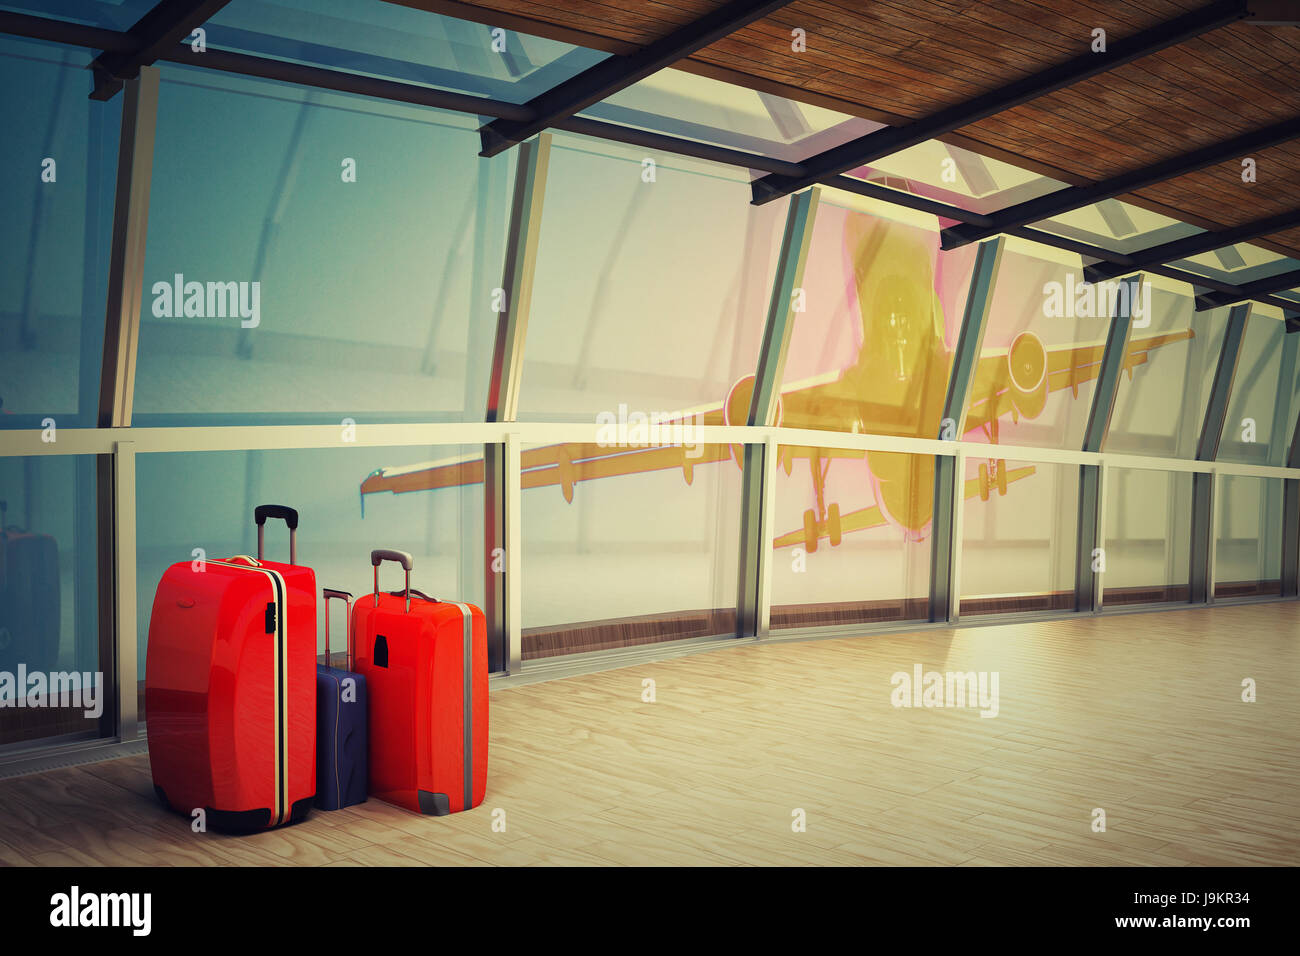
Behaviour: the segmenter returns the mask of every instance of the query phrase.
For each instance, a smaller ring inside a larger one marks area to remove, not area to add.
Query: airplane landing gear
[[[980,463],[978,467],[978,487],[981,501],[988,501],[993,487],[997,489],[999,495],[1005,495],[1007,491],[1007,469],[1005,461],[1000,460],[995,462],[985,463]]]

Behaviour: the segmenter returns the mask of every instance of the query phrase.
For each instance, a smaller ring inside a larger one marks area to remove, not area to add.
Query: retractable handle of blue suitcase
[[[265,523],[268,518],[276,518],[284,520],[289,529],[290,549],[290,564],[297,564],[296,557],[296,533],[299,521],[299,516],[296,510],[288,506],[272,504],[255,506],[255,520],[257,527],[257,560],[263,560]]]
[[[353,646],[350,622],[350,606],[354,596],[349,592],[325,588],[322,590],[325,606],[325,646],[326,666],[332,667],[330,643],[329,604],[330,599],[342,599],[345,603],[345,630],[347,635],[346,648],[346,670],[353,671]]]

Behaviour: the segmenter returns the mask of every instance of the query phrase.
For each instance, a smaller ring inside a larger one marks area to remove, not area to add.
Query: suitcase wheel
[[[417,796],[420,811],[425,814],[439,816],[447,815],[451,812],[448,795],[441,793],[435,793],[419,790]]]

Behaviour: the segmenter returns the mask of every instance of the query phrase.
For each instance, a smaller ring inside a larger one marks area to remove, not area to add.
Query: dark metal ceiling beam
[[[1258,295],[1268,295],[1300,286],[1300,269],[1247,283],[1237,287],[1234,292],[1222,291],[1215,291],[1197,296],[1195,308],[1198,312],[1229,305],[1250,299]],[[1292,308],[1299,307],[1300,303],[1292,303]]]
[[[579,74],[529,100],[526,106],[532,114],[528,121],[497,119],[479,129],[482,146],[480,156],[494,156],[623,89],[687,57],[703,48],[788,4],[791,0],[732,0],[722,6],[625,57],[610,56]]]
[[[0,34],[4,34],[114,52],[124,52],[133,48],[130,37],[123,32],[43,17],[0,10]]]
[[[132,42],[129,50],[106,50],[90,64],[95,83],[91,98],[96,100],[109,100],[123,87],[123,81],[137,76],[142,66],[151,65],[224,7],[230,0],[161,0],[125,32]]]
[[[1263,26],[1300,26],[1300,3],[1295,0],[1250,0],[1250,13],[1246,22],[1252,25]]]
[[[881,129],[826,151],[804,161],[807,171],[802,177],[767,176],[752,183],[753,203],[763,204],[897,152],[952,131],[1244,18],[1248,14],[1246,0],[1221,0],[1112,43],[1105,53],[1088,52],[1012,83],[905,124]]]
[[[1164,243],[1130,253],[1131,265],[1115,264],[1095,264],[1085,269],[1085,278],[1091,282],[1106,280],[1153,265],[1175,261],[1217,250],[1291,228],[1300,225],[1300,208],[1254,221],[1239,226],[1206,232]]]
[[[956,226],[942,232],[942,249],[951,249],[984,239],[1010,228],[1044,220],[1120,195],[1128,193],[1267,148],[1300,136],[1300,117],[1295,117],[1278,123],[1085,186],[1068,187],[996,212],[992,216],[993,224],[985,227]]]

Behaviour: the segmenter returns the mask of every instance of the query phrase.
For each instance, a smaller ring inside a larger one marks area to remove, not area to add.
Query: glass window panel
[[[1111,467],[1106,474],[1105,557],[1103,605],[1108,606],[1189,601],[1189,588],[1192,474],[1183,472],[1171,472]]]
[[[280,0],[276,3],[241,0],[218,11],[207,23],[208,43],[216,47],[482,95],[495,100],[522,103],[605,59],[609,54],[510,31],[501,31],[496,48],[491,26],[435,14],[396,3],[378,3],[371,0]]]
[[[1216,482],[1217,524],[1215,547],[1215,598],[1224,598],[1280,594],[1280,584],[1282,505],[1282,481],[1274,479],[1223,475]]]
[[[122,97],[107,103],[94,103],[86,98],[84,63],[71,53],[49,45],[0,38],[0,80],[8,90],[23,92],[4,97],[0,120],[6,134],[0,149],[0,236],[4,260],[0,276],[0,428],[34,428],[50,416],[62,427],[93,427],[97,422],[109,251]]]
[[[849,172],[852,177],[877,183],[975,212],[990,213],[1064,188],[1064,183],[971,151],[934,140],[928,140]]]
[[[934,457],[884,452],[855,453],[837,449],[780,446],[781,468],[777,474],[772,570],[771,625],[772,629],[927,619]]]
[[[133,25],[156,4],[159,0],[19,0],[5,3],[5,7],[35,15],[111,29],[125,30]],[[86,57],[86,62],[97,55],[98,51],[81,51]]]
[[[1097,245],[1103,248],[1127,253],[1202,233],[1200,228],[1116,199],[1110,199],[1070,211],[1048,220],[1036,223],[1034,227],[1048,233]]]
[[[966,439],[970,441],[1080,449],[1094,393],[1095,379],[1113,308],[1107,296],[1095,294],[1103,286],[1087,286],[1095,291],[1091,299],[1079,294],[1079,258],[1015,240],[1008,240],[995,282],[979,364],[971,386]]]
[[[1144,320],[1135,316],[1130,336],[1130,353],[1135,353],[1133,367],[1120,376],[1111,420],[1104,446],[1106,451],[1190,459],[1194,458],[1227,323],[1228,309],[1195,312],[1193,297],[1153,283],[1149,288],[1150,305]],[[1150,323],[1142,329],[1136,326],[1141,320]]]
[[[796,162],[881,128],[880,123],[679,70],[669,69],[660,71],[586,108],[581,115],[617,124],[715,144],[788,161]]]
[[[484,504],[482,480],[426,491],[420,479],[437,461],[482,459],[482,447],[443,446],[390,448],[378,447],[260,451],[138,454],[137,459],[137,551],[138,669],[143,689],[150,615],[158,584],[171,563],[194,561],[194,549],[201,547],[209,560],[257,552],[253,509],[260,503],[283,503],[299,510],[298,561],[315,569],[317,586],[349,591],[359,600],[373,592],[373,574],[369,556],[374,547],[408,551],[413,557],[412,587],[443,600],[452,598],[484,605]],[[267,524],[265,557],[287,562],[289,537],[282,521]],[[406,472],[406,480],[363,495],[362,482],[379,470]],[[404,584],[400,568],[382,567],[380,586],[390,591]],[[336,627],[331,633],[331,651],[344,651],[344,633]],[[318,653],[324,652],[324,615],[318,610]],[[413,489],[391,494],[391,488]]]
[[[482,420],[496,321],[491,291],[499,286],[515,151],[492,160],[478,159],[474,118],[178,68],[163,70],[145,270],[144,301],[135,397],[135,424],[211,424],[334,421],[364,415],[389,419]],[[204,115],[221,135],[193,136],[194,115]],[[355,161],[355,182],[345,181],[350,161]]]
[[[0,688],[0,749],[64,735],[99,736],[112,724],[111,673],[105,677],[100,664],[97,556],[96,460],[94,456],[45,455],[28,457],[0,457],[0,671],[12,685]]]
[[[574,445],[528,447],[523,451],[523,654],[524,660],[703,636],[735,635],[740,531],[741,473],[728,446],[687,443],[679,447],[606,447]]]
[[[645,413],[700,409],[721,423],[721,408],[735,382],[754,373],[787,203],[751,207],[748,181],[741,173],[557,135],[551,158],[520,392],[519,419],[591,421],[600,412],[618,413],[620,405]],[[654,160],[654,181],[645,182],[643,160]]]
[[[1300,261],[1247,243],[1238,243],[1171,264],[1193,273],[1240,285],[1300,270]]]
[[[968,291],[974,248],[940,254],[937,222],[933,217],[866,200],[849,205],[823,200],[817,211],[803,284],[805,311],[796,314],[782,384],[782,421],[786,426],[931,438],[938,435],[950,367]]]
[[[1281,381],[1293,382],[1300,337],[1285,334],[1283,322],[1254,311],[1248,318],[1218,452],[1218,460],[1231,462],[1265,464],[1275,459],[1290,440],[1289,425],[1286,415],[1290,402],[1290,387],[1282,388]]]
[[[1079,474],[1077,466],[1007,461],[981,461],[967,457],[960,577],[960,615],[967,615],[1038,610],[1073,610],[1075,603],[1074,586]]]

